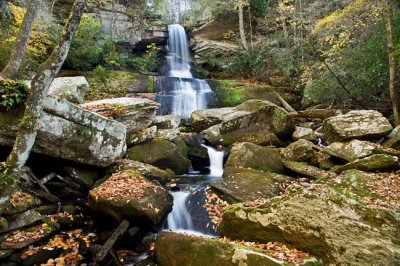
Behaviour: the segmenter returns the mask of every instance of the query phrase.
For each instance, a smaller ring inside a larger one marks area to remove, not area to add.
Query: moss
[[[4,229],[8,228],[9,225],[7,220],[3,217],[0,217],[0,230],[4,230]]]
[[[149,76],[147,79],[147,87],[146,91],[149,93],[154,93],[154,78],[153,76]]]

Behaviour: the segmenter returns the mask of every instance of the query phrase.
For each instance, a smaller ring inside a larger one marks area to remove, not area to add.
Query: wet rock
[[[126,127],[121,123],[107,119],[91,112],[82,109],[64,100],[53,97],[47,97],[44,103],[44,112],[38,126],[38,134],[32,151],[44,154],[57,158],[64,159],[83,164],[98,166],[102,167],[110,165],[116,160],[123,156],[126,150]],[[12,110],[0,113],[0,145],[10,146],[14,144],[15,139],[18,129],[18,125],[23,114],[23,110]]]
[[[316,142],[317,141],[317,137],[315,133],[311,128],[297,127],[296,127],[295,131],[294,131],[292,136],[294,140],[304,139],[312,142]]]
[[[128,150],[127,158],[129,159],[138,161],[154,165],[162,169],[170,169],[177,174],[183,174],[187,172],[191,164],[189,160],[181,154],[181,152],[175,144],[166,140],[162,139],[155,139],[149,142],[135,146]]]
[[[309,177],[314,179],[325,178],[333,178],[337,175],[331,172],[324,171],[316,167],[306,164],[308,163],[289,161],[285,161],[284,163],[285,167],[296,173],[300,175]]]
[[[80,106],[103,115],[114,118],[116,121],[120,122],[126,126],[127,134],[131,134],[146,128],[150,126],[158,108],[158,103],[147,99],[139,98],[115,98],[111,99],[107,99],[86,103]]]
[[[152,119],[153,122],[152,125],[157,127],[159,129],[177,129],[179,126],[181,122],[181,118],[179,116],[171,115],[166,115],[164,116],[157,116]]]
[[[193,128],[196,132],[200,132],[209,128],[215,125],[223,122],[223,116],[229,113],[235,112],[235,108],[231,107],[226,107],[228,108],[209,109],[203,110],[199,110],[192,112],[191,116],[191,120]]]
[[[303,162],[307,162],[314,165],[317,164],[318,160],[318,153],[315,151],[314,144],[307,140],[301,139],[297,141],[292,143],[288,146],[285,148],[281,149],[281,153],[285,159],[285,160],[292,161]]]
[[[28,210],[14,217],[13,218],[8,226],[9,227],[4,228],[0,230],[0,233],[17,229],[33,224],[43,219],[43,215],[42,217],[37,211],[33,210]]]
[[[231,151],[231,153],[225,165],[225,168],[231,168],[229,167],[239,168],[237,167],[245,168],[249,168],[261,171],[276,173],[285,173],[285,168],[283,164],[283,158],[278,149],[275,148],[259,146],[253,143],[243,142],[234,145]]]
[[[204,141],[202,137],[196,133],[182,133],[181,136],[185,143],[187,147],[187,151],[188,159],[190,159],[194,170],[200,171],[204,169],[210,165],[210,162],[207,148],[201,145],[205,142]]]
[[[372,110],[358,110],[354,111],[351,111],[347,114],[331,117],[325,120],[323,126],[323,130],[325,141],[329,144],[334,142],[338,142],[351,139],[379,139],[388,135],[393,129],[388,120],[379,112]]]
[[[222,235],[235,239],[243,239],[247,241],[258,241],[264,243],[271,241],[282,241],[302,250],[309,252],[317,257],[322,258],[324,264],[331,265],[397,265],[400,258],[400,219],[399,215],[392,211],[379,208],[371,208],[356,200],[340,193],[341,191],[326,185],[306,188],[297,185],[289,187],[283,197],[275,198],[258,207],[245,207],[241,204],[232,205],[224,211],[220,231]]]
[[[207,210],[204,206],[205,202],[207,202],[206,188],[201,188],[190,192],[189,196],[187,198],[187,208],[191,218],[192,222],[192,227],[194,231],[202,232],[209,235],[218,235],[217,230],[214,228],[213,223]]]
[[[164,189],[160,186],[156,185],[145,178],[139,172],[132,170],[126,170],[114,174],[103,183],[89,192],[89,204],[94,210],[111,216],[120,221],[127,219],[137,224],[139,222],[146,223],[158,224],[172,208],[173,200],[171,195]]]
[[[116,162],[116,164],[111,167],[110,170],[113,174],[119,171],[129,170],[133,170],[137,171],[141,174],[147,179],[151,180],[155,180],[161,183],[161,184],[165,184],[171,181],[175,176],[174,172],[168,169],[167,170],[163,170],[154,166],[140,162],[131,160],[124,159],[126,160],[120,160]]]
[[[387,138],[382,145],[385,147],[392,148],[400,150],[400,126],[397,126],[387,137]]]
[[[250,169],[240,168],[230,169],[229,170],[229,174],[222,179],[211,183],[210,186],[224,199],[230,202],[239,202],[254,201],[261,198],[267,199],[272,197],[279,196],[283,189],[280,189],[280,184],[291,181],[290,177],[278,174],[258,171]]]
[[[153,127],[146,128],[139,131],[135,133],[127,135],[127,143],[128,147],[132,147],[132,146],[147,142],[155,138],[156,136],[157,131],[157,127],[155,126],[151,126]]]
[[[278,265],[294,265],[296,264],[270,257],[267,251],[253,247],[243,245],[238,243],[223,241],[218,239],[214,239],[170,232],[163,232],[158,235],[156,243],[156,259],[159,266],[167,266],[190,265],[194,266],[213,265],[224,265],[228,266],[241,265],[269,265],[273,266]],[[318,265],[317,259],[312,258],[306,258],[306,262],[297,264],[298,265]]]
[[[346,170],[352,169],[356,169],[360,170],[373,172],[374,171],[380,171],[395,170],[400,169],[399,157],[385,154],[376,154],[360,159],[358,159],[336,169],[335,168],[335,172],[340,173]]]

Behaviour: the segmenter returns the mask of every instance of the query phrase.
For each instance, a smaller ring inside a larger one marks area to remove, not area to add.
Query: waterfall
[[[187,199],[190,194],[190,191],[179,191],[175,192],[170,192],[173,197],[173,210],[168,216],[167,223],[168,221],[168,229],[176,231],[181,230],[185,230],[189,231],[193,230],[193,226],[192,219],[188,211],[187,206]]]
[[[184,29],[181,25],[175,24],[168,27],[169,33],[169,39],[168,44],[169,52],[166,58],[168,65],[168,74],[166,78],[158,82],[157,89],[157,100],[161,105],[160,112],[161,115],[171,113],[188,119],[193,111],[201,109],[207,109],[208,107],[209,100],[213,94],[212,90],[206,81],[193,78],[191,71],[188,38]]]
[[[210,160],[210,176],[215,177],[222,177],[223,173],[223,167],[224,153],[223,151],[219,151],[211,147],[205,145],[201,145],[208,149],[208,153]]]

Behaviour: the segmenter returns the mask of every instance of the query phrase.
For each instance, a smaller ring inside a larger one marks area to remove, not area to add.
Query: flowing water
[[[197,208],[201,209],[204,202],[203,198],[196,199],[204,188],[206,184],[222,177],[224,152],[204,145],[207,148],[210,159],[210,174],[205,176],[197,175],[194,173],[184,176],[182,179],[185,184],[181,185],[182,189],[181,191],[171,192],[174,200],[173,210],[168,216],[165,228],[167,230],[188,232],[192,234],[205,234],[207,230],[207,225],[204,225],[204,221],[194,222],[193,212],[191,214],[190,208]],[[194,212],[198,214],[198,210],[195,210]],[[193,182],[197,184],[188,184]],[[202,220],[201,218],[196,220]]]
[[[166,78],[160,79],[157,86],[157,100],[161,105],[160,109],[161,115],[166,114],[173,114],[178,115],[184,118],[189,118],[193,111],[201,109],[207,109],[213,93],[209,85],[206,81],[194,78],[191,72],[189,47],[188,40],[185,30],[182,26],[178,24],[168,26],[169,36],[168,46],[169,52],[166,58],[168,65],[168,74]]]

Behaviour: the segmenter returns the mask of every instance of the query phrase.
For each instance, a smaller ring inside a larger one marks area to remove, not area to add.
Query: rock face
[[[152,119],[155,115],[158,107],[158,103],[147,99],[139,98],[115,98],[113,99],[106,99],[87,103],[80,105],[84,108],[112,118],[126,125],[127,133],[129,135],[146,128],[151,125]]]
[[[295,264],[268,256],[268,251],[256,248],[209,238],[193,236],[169,232],[163,232],[158,235],[156,243],[156,259],[159,266],[175,266],[188,265],[195,266],[214,265],[229,266],[260,265],[271,266],[286,265],[290,266]],[[307,257],[304,262],[296,265],[318,265],[318,262],[315,258]]]
[[[90,86],[88,82],[85,77],[81,76],[77,77],[67,77],[55,78],[51,85],[49,89],[49,94],[65,99],[74,103],[83,103],[85,93],[89,90]]]
[[[38,135],[32,151],[39,153],[84,164],[103,167],[111,164],[116,160],[122,157],[126,151],[126,126],[116,121],[113,121],[88,111],[82,109],[64,100],[53,97],[48,97],[44,103],[44,113],[39,125]],[[11,110],[5,113],[0,113],[1,120],[0,133],[0,145],[10,146],[13,145],[18,128],[19,121],[22,116],[22,110]]]
[[[288,113],[283,109],[272,103],[267,101],[255,100],[249,100],[236,107],[234,112],[223,115],[223,122],[208,129],[202,132],[207,140],[214,144],[222,144],[229,145],[235,142],[250,142],[261,145],[271,145],[280,146],[291,137],[294,130],[294,125],[292,120]]]
[[[248,241],[257,241],[264,243],[271,241],[282,241],[302,250],[307,251],[316,256],[323,259],[324,264],[331,265],[397,265],[400,260],[400,218],[398,214],[389,210],[367,207],[357,200],[341,194],[330,186],[323,185],[315,189],[309,189],[298,186],[292,186],[287,189],[284,197],[269,200],[266,204],[252,208],[246,208],[242,204],[232,205],[226,209],[223,215],[220,231],[223,236]]]
[[[378,112],[373,110],[359,110],[355,111],[351,111],[344,115],[340,115],[326,119],[323,125],[323,132],[327,143],[331,143],[346,140],[358,138],[359,139],[378,139],[387,136],[393,129],[389,121]]]
[[[187,172],[191,164],[191,163],[181,152],[175,144],[166,140],[162,139],[155,139],[149,142],[135,146],[128,150],[127,158],[132,160],[136,160],[145,163],[154,165],[162,169],[170,169],[177,174],[183,174]]]
[[[269,147],[264,147],[260,146],[250,143],[244,142],[246,143],[239,143],[234,145],[232,149],[231,153],[225,165],[225,169],[234,168],[249,168],[261,171],[276,173],[285,173],[285,168],[283,164],[283,158],[277,149]]]
[[[138,172],[134,170],[126,170],[114,174],[103,183],[89,192],[89,205],[95,210],[113,217],[119,221],[126,219],[130,220],[135,223],[140,222],[149,222],[156,224],[160,222],[163,217],[172,209],[173,200],[171,195],[161,187],[154,184],[146,179]]]

